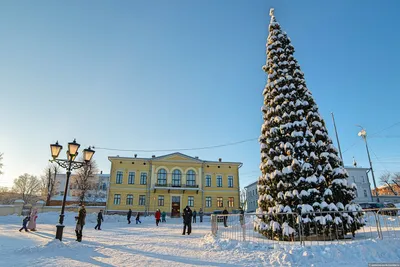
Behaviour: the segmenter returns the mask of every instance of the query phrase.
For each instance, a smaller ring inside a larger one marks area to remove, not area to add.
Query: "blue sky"
[[[400,39],[398,13],[400,2],[393,0],[377,6],[376,1],[250,1],[87,1],[1,1],[0,6],[0,112],[1,116],[0,139],[0,152],[4,153],[4,173],[0,178],[0,186],[10,186],[14,178],[24,173],[41,175],[50,157],[49,144],[58,140],[64,146],[75,137],[83,146],[154,150],[211,146],[259,137],[262,120],[262,93],[267,77],[260,67],[266,62],[265,45],[268,34],[269,9],[274,6],[277,19],[288,34],[296,50],[295,55],[305,75],[306,81],[318,104],[333,139],[334,133],[330,112],[334,112],[346,165],[351,165],[353,155],[362,167],[368,167],[366,151],[355,124],[360,124],[371,134],[380,132],[369,140],[372,158],[377,177],[384,171],[400,171],[400,123],[386,130],[382,130],[400,121],[398,100],[400,96],[398,84],[398,70]],[[258,179],[260,158],[259,143],[255,141],[209,150],[181,151],[208,160],[240,161],[244,163],[241,172],[241,187]],[[105,173],[110,171],[109,155],[132,156],[135,152],[116,152],[97,149],[94,158]],[[167,152],[136,152],[139,156],[161,155]]]

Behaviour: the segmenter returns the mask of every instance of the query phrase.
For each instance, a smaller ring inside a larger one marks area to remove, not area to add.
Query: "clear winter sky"
[[[318,104],[331,136],[336,144],[330,112],[334,112],[345,163],[351,165],[353,155],[362,167],[368,167],[366,149],[355,125],[360,124],[371,134],[380,132],[369,140],[372,159],[378,177],[383,171],[400,171],[400,123],[388,129],[384,129],[400,121],[399,112],[400,88],[399,84],[400,40],[400,1],[321,1],[239,1],[235,0],[181,1],[121,1],[0,1],[0,152],[4,153],[4,173],[0,178],[0,186],[11,186],[13,179],[24,173],[40,176],[50,159],[49,144],[58,140],[64,147],[75,138],[85,147],[91,145],[108,148],[157,150],[166,149],[202,147],[229,143],[259,137],[262,120],[262,93],[267,77],[260,67],[266,62],[265,45],[268,35],[269,9],[274,6],[277,19],[291,39],[296,50],[295,54],[305,75],[307,84]],[[242,187],[256,180],[259,174],[260,155],[258,142],[254,140],[236,145],[213,149],[181,152],[208,160],[243,161],[240,181]],[[110,164],[106,157],[111,155],[132,156],[135,152],[116,152],[97,149],[94,158],[105,173],[110,173]],[[169,152],[136,152],[141,157],[164,154]]]

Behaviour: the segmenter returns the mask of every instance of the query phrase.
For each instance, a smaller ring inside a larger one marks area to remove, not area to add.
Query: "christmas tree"
[[[363,224],[360,206],[351,203],[355,196],[356,186],[347,182],[348,175],[328,134],[324,121],[318,111],[318,107],[306,85],[303,72],[293,55],[295,51],[286,33],[282,31],[280,26],[275,18],[273,8],[270,12],[271,17],[267,47],[267,61],[263,69],[268,75],[267,84],[263,92],[264,102],[262,109],[264,122],[261,129],[262,133],[259,140],[261,144],[261,160],[260,169],[262,173],[258,180],[259,201],[259,212],[264,214],[260,219],[257,230],[267,237],[276,239],[287,240],[293,239],[301,230],[304,235],[329,234],[339,227],[344,233],[353,232]]]

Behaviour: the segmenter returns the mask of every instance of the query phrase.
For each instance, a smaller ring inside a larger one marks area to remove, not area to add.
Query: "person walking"
[[[20,233],[24,228],[25,232],[28,232],[27,226],[29,220],[30,222],[30,217],[28,216],[27,216],[23,219],[23,223],[22,226],[19,230]]]
[[[161,214],[162,220],[161,222],[166,222],[166,213],[164,210]]]
[[[201,207],[199,211],[200,223],[204,222],[203,221],[203,216],[204,214]]]
[[[140,212],[137,212],[136,219],[136,224],[138,224],[138,222],[141,223],[140,218]]]
[[[82,240],[83,228],[85,224],[86,213],[86,209],[85,209],[84,205],[82,205],[79,211],[78,216],[75,217],[76,221],[76,228],[75,230],[77,238],[76,241],[81,242]]]
[[[100,230],[101,230],[101,222],[105,221],[103,220],[103,216],[102,214],[103,210],[100,210],[99,214],[98,212],[97,225],[96,224],[95,229]]]
[[[161,216],[161,213],[159,209],[158,208],[155,214],[156,224],[157,227],[159,225]]]
[[[190,210],[189,206],[186,206],[183,213],[183,222],[184,224],[182,236],[183,234],[184,236],[187,228],[187,234],[190,235],[191,233],[191,228],[192,214],[193,216],[191,209]]]
[[[33,209],[30,215],[30,219],[28,224],[27,227],[30,231],[36,231],[36,220],[38,216],[37,215],[38,212],[37,209]]]
[[[129,224],[132,222],[130,220],[132,215],[132,211],[130,208],[127,214],[128,225]]]
[[[196,223],[196,219],[197,213],[195,209],[192,214],[193,216],[193,223]]]
[[[227,227],[228,227],[227,224],[227,217],[229,216],[223,216],[224,226]],[[229,214],[229,213],[226,208],[225,208],[223,212],[221,213],[224,214]]]

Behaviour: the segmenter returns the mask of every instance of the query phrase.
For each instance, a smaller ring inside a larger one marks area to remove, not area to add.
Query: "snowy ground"
[[[127,225],[125,216],[106,216],[101,231],[94,230],[96,214],[88,214],[82,243],[75,242],[74,230],[74,219],[75,213],[67,213],[63,242],[54,239],[55,233],[55,225],[58,219],[58,213],[39,214],[37,232],[26,233],[17,231],[21,226],[22,217],[16,216],[8,216],[0,217],[0,266],[107,266],[238,266],[352,266],[365,266],[369,263],[384,262],[389,263],[400,262],[400,240],[393,239],[381,240],[365,240],[343,244],[334,244],[326,246],[306,246],[308,247],[243,243],[227,239],[215,238],[210,235],[210,222],[193,224],[193,233],[189,236],[182,236],[182,219],[170,219],[156,228],[153,217],[143,218],[142,224],[135,224]]]

